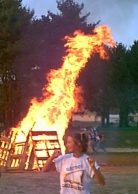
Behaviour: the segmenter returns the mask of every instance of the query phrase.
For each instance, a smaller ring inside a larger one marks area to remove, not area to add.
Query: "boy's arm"
[[[49,157],[42,169],[42,173],[43,172],[47,171],[50,166],[55,158],[57,158],[60,154],[61,156],[61,152],[58,151],[60,150],[55,150],[53,154]]]
[[[93,169],[94,173],[95,180],[96,178],[97,183],[99,183],[99,184],[104,186],[105,184],[105,180],[102,174],[99,169],[96,169],[94,165]]]
[[[97,182],[98,184],[99,182],[99,184],[104,186],[105,184],[105,180],[102,174],[99,169],[96,169],[95,164],[95,163],[92,159],[88,159],[90,165],[94,173],[94,176]]]

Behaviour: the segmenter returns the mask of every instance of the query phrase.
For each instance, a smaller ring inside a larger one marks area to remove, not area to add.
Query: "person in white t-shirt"
[[[100,171],[99,167],[96,161],[95,161],[87,154],[88,140],[87,135],[82,133],[78,133],[72,134],[74,133],[65,135],[65,142],[67,149],[68,153],[64,155],[60,155],[59,151],[55,150],[53,154],[47,161],[45,165],[42,170],[46,172],[49,166],[53,161],[55,164],[56,169],[60,174],[60,194],[90,194],[91,192],[91,186],[92,180],[95,176],[96,181],[100,184],[103,185],[105,184],[104,178]]]

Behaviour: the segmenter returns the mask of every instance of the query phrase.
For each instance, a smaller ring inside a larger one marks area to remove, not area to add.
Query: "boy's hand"
[[[53,160],[54,159],[61,155],[61,151],[59,149],[55,149],[52,155]]]
[[[92,168],[95,167],[95,161],[91,158],[89,158],[87,159],[89,163]]]

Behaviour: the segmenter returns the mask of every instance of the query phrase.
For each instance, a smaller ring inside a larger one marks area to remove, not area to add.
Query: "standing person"
[[[103,134],[99,134],[97,137],[97,150],[101,149],[105,152],[106,152],[105,145],[105,139]]]
[[[67,148],[68,152],[68,153],[64,155],[60,155],[60,153],[56,149],[53,154],[48,160],[42,170],[45,171],[47,170],[52,161],[55,163],[56,170],[60,173],[60,194],[90,194],[91,192],[91,181],[94,177],[98,183],[102,185],[106,184],[105,183],[104,178],[101,173],[98,165],[97,162],[92,159],[87,153],[88,138],[87,138],[86,134],[77,133],[73,134],[74,133],[65,135],[65,144]]]
[[[97,138],[96,140],[97,131],[96,128],[91,128],[91,133],[93,145],[93,151],[95,154],[96,151]]]

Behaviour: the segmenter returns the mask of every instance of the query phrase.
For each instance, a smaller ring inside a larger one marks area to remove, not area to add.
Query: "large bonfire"
[[[76,31],[72,37],[66,36],[65,38],[67,42],[65,46],[67,48],[66,55],[63,59],[63,63],[61,67],[57,70],[51,70],[49,74],[47,75],[48,83],[43,89],[42,94],[42,100],[41,101],[35,98],[31,99],[31,104],[27,114],[21,122],[13,129],[15,133],[14,134],[15,143],[25,142],[30,131],[57,131],[59,142],[63,153],[65,152],[63,141],[62,139],[71,117],[73,112],[77,110],[79,100],[78,99],[76,93],[79,89],[76,85],[76,81],[82,69],[87,65],[88,59],[96,53],[100,53],[99,54],[101,58],[106,58],[107,54],[105,50],[105,45],[111,46],[111,48],[115,44],[112,38],[111,33],[109,28],[105,26],[100,27],[96,28],[94,33],[87,35],[80,31]],[[41,141],[45,141],[45,136],[41,133],[40,137]]]

